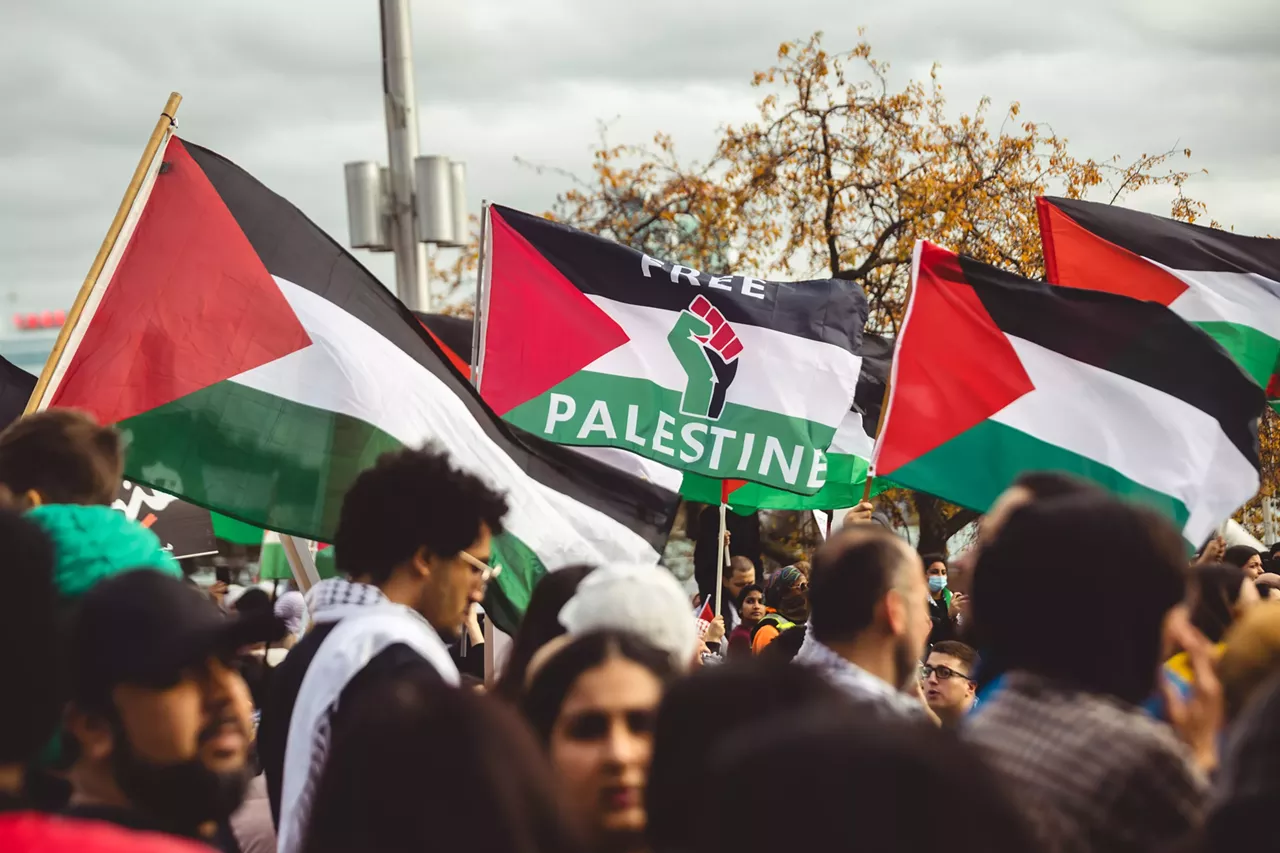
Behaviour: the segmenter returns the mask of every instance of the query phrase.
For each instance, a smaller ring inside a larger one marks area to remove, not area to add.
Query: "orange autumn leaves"
[[[1203,205],[1181,194],[1190,173],[1170,168],[1175,158],[1190,156],[1188,149],[1141,157],[1135,161],[1078,159],[1048,125],[1022,120],[1016,102],[993,126],[987,98],[972,113],[951,117],[935,65],[927,82],[911,81],[899,90],[890,86],[887,65],[874,57],[867,41],[841,53],[828,53],[819,34],[780,46],[774,66],[756,73],[750,83],[762,93],[755,120],[724,128],[713,156],[704,164],[681,161],[670,136],[659,133],[649,146],[611,145],[603,137],[594,155],[592,174],[558,196],[551,217],[704,271],[755,270],[786,278],[826,274],[858,281],[872,302],[871,329],[895,333],[903,311],[912,245],[921,236],[1027,276],[1040,276],[1043,265],[1034,198],[1045,193],[1113,200],[1155,184],[1174,188],[1173,215],[1191,221],[1203,214]]]

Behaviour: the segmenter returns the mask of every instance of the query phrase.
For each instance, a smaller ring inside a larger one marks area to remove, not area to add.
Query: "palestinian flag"
[[[1064,288],[1027,280],[923,242],[916,244],[911,297],[897,345],[888,414],[876,448],[875,472],[900,484],[982,511],[1023,471],[1056,470],[1093,480],[1111,491],[1147,503],[1174,520],[1190,542],[1199,542],[1256,492],[1260,480],[1256,421],[1265,403],[1261,391],[1214,340],[1159,305],[1102,292]]]
[[[1280,412],[1280,379],[1277,375],[1277,362],[1280,358],[1280,240],[1243,236],[1109,205],[1062,198],[1040,198],[1038,206],[1047,277],[1053,284],[1115,293],[1160,303],[1213,337],[1258,384],[1267,390],[1273,406]]]
[[[861,500],[864,485],[893,351],[893,339],[864,332],[862,346],[863,354],[853,408],[842,421],[826,454],[826,484],[814,495],[804,495],[741,480],[730,480],[730,507],[742,515],[761,509],[805,510],[852,507]],[[684,499],[706,503],[719,503],[722,492],[722,481],[691,473],[683,473],[623,450],[577,447],[578,451],[679,492]],[[472,347],[472,323],[453,317],[418,313],[419,317],[451,360],[468,376],[470,369],[468,361]]]
[[[804,495],[741,480],[732,480],[728,500],[731,509],[743,515],[759,509],[805,510],[830,510],[851,508],[861,501],[867,476],[893,353],[893,340],[876,334],[864,332],[862,343],[862,361],[852,410],[845,415],[826,454],[827,467],[824,487],[812,495]],[[705,503],[716,503],[719,499],[719,482],[686,472],[680,487],[681,497]],[[876,480],[870,492],[873,496],[893,486],[886,481]]]
[[[862,330],[867,314],[867,299],[855,283],[844,281],[773,282],[740,275],[710,275],[685,266],[669,263],[563,225],[503,207],[489,207],[486,231],[480,388],[485,399],[506,421],[558,444],[624,449],[675,469],[717,480],[739,479],[810,496],[824,487],[829,466],[824,456],[851,405],[859,372]]]
[[[449,363],[422,324],[364,268],[287,201],[217,154],[173,137],[161,148],[110,257],[73,328],[39,406],[76,406],[120,427],[127,443],[129,477],[261,528],[331,542],[343,496],[355,477],[385,452],[431,442],[509,496],[508,535],[494,545],[501,566],[490,611],[508,626],[517,618],[542,572],[576,562],[656,561],[676,504],[676,495],[523,434],[502,423]]]
[[[861,500],[873,450],[874,439],[868,432],[861,414],[851,410],[842,421],[825,455],[824,484],[817,492],[807,495],[737,479],[726,481],[731,484],[727,497],[730,507],[742,515],[760,509],[803,510],[845,508],[854,506]],[[685,499],[711,504],[719,503],[721,495],[721,481],[685,472],[680,487],[680,494]]]

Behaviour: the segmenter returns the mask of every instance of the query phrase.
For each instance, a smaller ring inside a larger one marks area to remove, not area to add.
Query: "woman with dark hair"
[[[1213,646],[1212,653],[1215,661],[1220,658],[1225,650],[1224,639],[1228,630],[1249,606],[1261,600],[1258,590],[1243,568],[1228,563],[1193,564],[1189,577],[1187,600],[1191,623]],[[1190,658],[1186,650],[1181,650],[1165,663],[1163,670],[1168,687],[1181,697],[1189,696],[1194,676]],[[1160,717],[1165,718],[1164,702],[1157,702],[1153,709]]]
[[[751,652],[751,636],[757,624],[767,613],[764,597],[764,588],[758,584],[752,583],[743,588],[736,603],[741,621],[732,630],[728,639],[728,656],[749,656]]]
[[[534,662],[521,708],[545,746],[560,787],[587,831],[590,848],[597,853],[628,853],[645,850],[644,833],[647,821],[644,798],[648,779],[655,716],[666,686],[676,673],[671,655],[629,634],[606,632],[584,635],[547,654],[548,658]]]
[[[1264,570],[1262,558],[1258,550],[1246,545],[1236,545],[1226,548],[1222,558],[1223,562],[1243,569],[1248,576],[1250,580],[1256,580],[1258,576],[1262,574]]]
[[[514,711],[491,699],[445,686],[415,669],[406,669],[398,679],[383,679],[356,693],[349,709],[351,724],[337,731],[316,792],[304,848],[305,853],[351,853],[358,851],[418,853],[427,850],[511,851],[515,853],[578,853],[584,849],[578,831],[558,794],[552,774],[532,735]]]
[[[1189,578],[1188,601],[1192,624],[1213,643],[1220,643],[1231,625],[1249,605],[1259,600],[1257,590],[1244,568],[1230,563],[1217,563],[1194,566]]]
[[[654,752],[646,798],[648,817],[647,835],[651,849],[660,853],[697,850],[697,825],[706,820],[710,754],[719,745],[737,741],[742,730],[778,714],[828,703],[843,706],[843,695],[812,669],[770,661],[768,653],[762,658],[706,669],[671,686],[658,711],[654,740]],[[744,809],[761,798],[752,796],[738,806]],[[769,785],[751,772],[762,791]],[[786,638],[769,646],[769,652]]]
[[[523,690],[528,667],[536,652],[552,640],[566,633],[558,618],[562,608],[573,596],[579,584],[596,567],[588,565],[571,565],[547,574],[535,585],[523,618],[513,640],[511,649],[501,676],[494,688],[495,695],[512,702],[517,702]]]
[[[973,626],[985,667],[993,662],[1000,682],[988,686],[962,731],[1007,782],[1042,840],[1062,849],[1153,851],[1171,849],[1196,828],[1203,814],[1207,790],[1205,770],[1216,761],[1216,721],[1212,714],[1195,715],[1181,702],[1174,707],[1185,745],[1169,727],[1147,715],[1139,706],[1155,690],[1167,627],[1191,654],[1197,673],[1212,675],[1207,642],[1174,611],[1184,598],[1186,559],[1182,538],[1163,517],[1105,495],[1082,494],[1031,503],[1012,512],[998,534],[980,551],[974,577]],[[1044,638],[1042,603],[1046,580],[1071,591],[1073,620],[1079,629],[1058,640]],[[1070,548],[1044,548],[1046,542],[1072,542]]]
[[[805,710],[776,715],[735,730],[733,737],[720,740],[711,751],[710,770],[700,794],[709,805],[694,826],[694,842],[683,849],[707,853],[741,853],[746,850],[822,853],[851,850],[897,853],[943,850],[953,853],[1033,853],[1042,849],[997,779],[973,751],[948,733],[931,727],[893,725],[860,717],[838,704],[824,704]],[[778,778],[779,811],[768,815],[751,809],[759,800],[762,781]],[[768,769],[771,761],[785,759],[785,777],[774,777]],[[787,780],[794,780],[796,786],[787,793]]]

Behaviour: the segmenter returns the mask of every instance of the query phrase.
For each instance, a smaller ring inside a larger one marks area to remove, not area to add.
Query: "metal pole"
[[[477,279],[473,320],[473,336],[470,365],[472,386],[480,390],[485,335],[487,323],[487,300],[489,283],[490,247],[490,203],[486,198],[482,203],[480,225],[480,240],[478,248]]]
[[[418,242],[415,225],[415,191],[414,162],[419,150],[412,58],[412,36],[408,0],[380,0],[382,34],[384,99],[387,126],[391,200],[390,239],[396,262],[396,294],[410,309],[428,311],[432,308],[428,284],[425,246]]]

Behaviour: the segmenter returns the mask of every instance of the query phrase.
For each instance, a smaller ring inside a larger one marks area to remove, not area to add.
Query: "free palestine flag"
[[[1058,285],[1111,292],[1160,303],[1213,337],[1260,386],[1267,390],[1273,406],[1280,412],[1280,378],[1276,374],[1280,351],[1280,240],[1244,236],[1109,205],[1062,198],[1039,198],[1038,205],[1047,280]]]
[[[1262,392],[1213,339],[1157,304],[1095,291],[1065,288],[1028,280],[920,241],[915,248],[911,297],[895,354],[889,407],[873,461],[876,475],[983,512],[1021,472],[1054,469],[1087,478],[1116,493],[1144,502],[1173,519],[1189,542],[1198,543],[1256,492],[1260,480],[1256,422],[1265,403]]]
[[[479,384],[485,400],[510,423],[559,444],[622,449],[670,467],[716,480],[739,479],[809,496],[823,489],[828,475],[826,452],[851,406],[859,373],[862,330],[868,311],[865,296],[855,283],[839,280],[782,283],[735,275],[714,276],[661,260],[547,220],[499,206],[488,207]]]
[[[804,495],[741,480],[730,480],[730,506],[744,514],[759,509],[807,510],[851,507],[861,500],[873,444],[872,430],[877,423],[893,352],[893,340],[864,331],[862,343],[862,362],[855,393],[854,407],[843,419],[828,450],[826,484],[814,495]],[[678,491],[685,499],[707,503],[719,503],[722,492],[722,481],[690,473],[680,472],[626,451],[603,448],[578,447],[578,451]],[[456,317],[418,313],[419,317],[449,358],[465,375],[469,375],[472,346],[472,323]]]
[[[173,136],[154,159],[122,233],[73,328],[39,405],[79,407],[120,428],[127,446],[127,472],[135,480],[266,529],[331,543],[343,497],[354,478],[385,452],[430,442],[450,453],[454,462],[507,493],[509,533],[494,544],[496,562],[506,569],[497,578],[488,610],[508,625],[518,618],[539,575],[569,563],[656,562],[676,503],[676,495],[528,437],[502,423],[442,355],[421,323],[365,269],[293,206],[222,157]]]
[[[864,331],[861,348],[862,362],[856,388],[853,409],[845,415],[827,452],[826,484],[814,495],[803,495],[740,480],[733,481],[728,500],[731,508],[743,513],[759,509],[803,510],[828,510],[850,508],[861,502],[874,444],[874,431],[878,423],[893,352],[893,340]],[[715,504],[719,499],[718,482],[692,474],[685,474],[680,492],[686,499]],[[873,481],[872,496],[892,486],[885,480]]]

